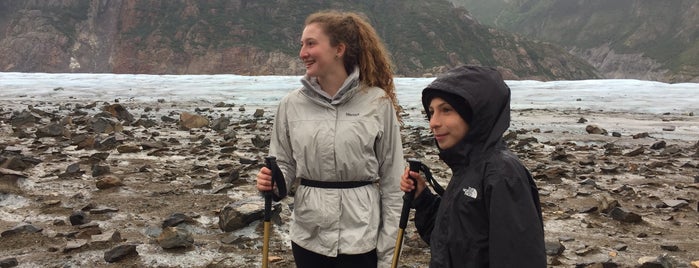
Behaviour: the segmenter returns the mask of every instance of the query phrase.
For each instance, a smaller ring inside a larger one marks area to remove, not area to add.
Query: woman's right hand
[[[269,191],[273,190],[272,185],[272,172],[269,168],[265,167],[262,167],[258,173],[256,177],[256,188],[261,192]]]
[[[421,193],[426,187],[426,182],[424,178],[422,178],[419,172],[410,171],[407,166],[404,173],[401,177],[400,185],[400,189],[404,192],[408,193],[415,189],[415,197],[418,197]],[[413,180],[411,177],[415,179],[415,185]]]

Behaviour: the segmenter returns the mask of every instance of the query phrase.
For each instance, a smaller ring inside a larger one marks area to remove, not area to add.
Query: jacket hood
[[[476,66],[459,66],[438,77],[422,91],[422,102],[426,113],[429,114],[429,103],[434,95],[429,91],[440,91],[452,94],[461,98],[465,105],[470,106],[473,113],[469,127],[469,131],[462,141],[453,147],[446,150],[438,147],[440,151],[440,158],[451,167],[452,165],[467,164],[473,161],[473,155],[480,155],[490,149],[503,143],[502,136],[509,127],[510,123],[510,89],[504,82],[501,75],[495,68]]]

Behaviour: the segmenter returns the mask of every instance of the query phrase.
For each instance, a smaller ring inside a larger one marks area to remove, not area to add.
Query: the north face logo
[[[471,187],[467,187],[469,188],[463,188],[462,191],[463,191],[465,196],[475,199],[477,198],[478,194],[477,190]]]

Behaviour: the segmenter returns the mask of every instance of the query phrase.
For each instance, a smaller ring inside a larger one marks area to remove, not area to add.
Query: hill
[[[597,0],[572,1],[566,0],[450,0],[456,5],[470,10],[482,23],[524,36],[558,44],[589,62],[607,78],[630,78],[671,82],[699,82],[699,2],[692,0],[660,1],[628,0],[617,0],[613,1]]]
[[[49,0],[43,1],[0,1],[0,72],[61,72],[179,74],[207,74],[228,73],[246,75],[303,75],[303,67],[298,59],[299,41],[304,19],[311,12],[326,9],[350,10],[365,13],[387,44],[394,58],[396,74],[404,76],[431,76],[459,64],[477,64],[498,66],[507,79],[565,80],[599,78],[594,68],[583,60],[550,43],[533,41],[481,25],[464,9],[455,7],[446,0],[420,1],[416,0],[342,1],[305,0],[301,1],[276,0],[238,1],[160,1],[154,0],[132,1]]]

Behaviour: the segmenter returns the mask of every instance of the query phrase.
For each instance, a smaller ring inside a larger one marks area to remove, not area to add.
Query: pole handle
[[[410,193],[405,193],[403,198],[404,200],[399,223],[399,228],[404,229],[406,228],[410,209],[411,204],[414,199],[416,189],[413,189]],[[421,164],[420,160],[412,159],[408,159],[410,171],[419,172]],[[414,187],[416,184],[416,180],[410,176],[410,178],[413,182]]]
[[[273,190],[268,190],[270,191],[265,191],[262,193],[264,197],[265,201],[265,206],[264,221],[266,222],[270,222],[271,220],[272,199],[273,195]],[[272,169],[276,163],[276,157],[272,156],[269,156],[265,157],[265,166],[270,169]],[[274,188],[275,179],[271,179],[272,184],[272,188]]]

